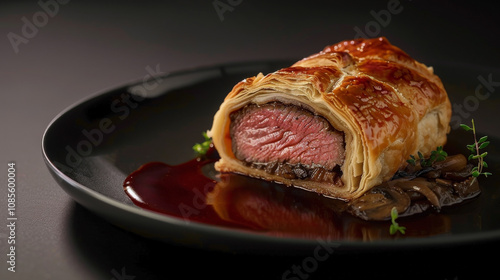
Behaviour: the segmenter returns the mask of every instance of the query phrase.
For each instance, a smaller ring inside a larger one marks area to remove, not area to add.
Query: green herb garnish
[[[464,124],[459,125],[466,131],[472,131],[474,139],[474,143],[466,146],[472,154],[468,158],[469,161],[476,159],[478,163],[471,171],[471,175],[476,178],[483,174],[486,177],[493,174],[489,172],[483,172],[483,168],[487,168],[488,164],[484,160],[488,153],[486,152],[481,153],[480,150],[485,148],[489,145],[488,136],[484,136],[477,140],[476,132],[474,120],[472,118],[472,128]]]
[[[419,162],[421,167],[428,167],[432,166],[433,163],[445,160],[448,155],[447,152],[444,151],[442,146],[440,146],[435,149],[437,150],[432,151],[430,156],[426,159],[421,152],[418,152],[417,154],[419,158],[418,159]],[[416,165],[417,161],[417,160],[414,155],[410,155],[410,159],[407,160],[408,163],[414,166]]]
[[[203,132],[202,134],[205,140],[204,142],[200,143],[196,143],[192,148],[197,154],[198,156],[202,156],[206,154],[211,145],[212,141],[213,140],[209,137],[208,136],[206,132]]]
[[[406,227],[402,226],[398,226],[400,225],[396,222],[396,220],[398,217],[398,212],[395,206],[391,210],[391,221],[392,223],[389,230],[391,235],[397,234],[398,230],[401,234],[405,234]]]

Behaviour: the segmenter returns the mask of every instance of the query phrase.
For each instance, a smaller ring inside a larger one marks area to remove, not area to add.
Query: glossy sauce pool
[[[393,238],[421,237],[447,233],[450,229],[450,221],[447,216],[431,212],[398,220],[401,225],[407,228],[405,235],[390,235],[389,230],[390,222],[363,221],[344,212],[347,206],[344,201],[329,198],[307,191],[236,174],[224,173],[217,173],[212,166],[218,158],[217,153],[212,148],[205,159],[197,158],[182,164],[174,166],[159,162],[147,163],[129,175],[124,183],[124,191],[136,205],[144,209],[179,218],[187,222],[197,222],[217,226],[235,228],[277,236],[312,238],[326,238],[332,240],[373,240]]]

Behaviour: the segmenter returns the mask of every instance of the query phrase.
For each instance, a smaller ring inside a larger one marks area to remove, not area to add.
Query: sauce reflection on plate
[[[389,235],[390,222],[364,221],[345,212],[347,202],[322,196],[308,191],[231,173],[217,173],[212,166],[217,159],[216,152],[211,151],[206,159],[197,158],[182,164],[173,166],[158,162],[147,163],[129,175],[124,183],[124,190],[131,200],[139,207],[159,213],[180,218],[187,222],[198,222],[211,225],[240,229],[273,236],[306,238],[311,239],[319,238],[333,240],[362,240],[366,241],[395,238],[424,237],[450,232],[450,221],[448,216],[432,213],[397,219],[400,225],[407,227],[405,235]]]

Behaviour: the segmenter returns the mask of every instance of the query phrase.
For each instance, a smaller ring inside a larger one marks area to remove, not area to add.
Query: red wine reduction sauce
[[[216,151],[212,148],[204,159],[194,159],[182,164],[173,166],[158,162],[147,163],[129,175],[124,182],[124,191],[138,207],[182,219],[187,222],[198,222],[211,225],[242,229],[276,236],[360,240],[372,240],[396,237],[389,234],[389,222],[367,222],[345,213],[347,205],[344,201],[324,197],[314,193],[236,174],[216,173],[213,168],[213,164],[218,158]],[[400,224],[407,227],[406,235],[398,237],[425,236],[448,232],[450,228],[449,218],[445,215],[431,213],[424,216],[405,218]],[[213,173],[212,177],[206,173]]]
[[[206,195],[212,191],[217,183],[216,181],[204,175],[202,171],[203,166],[214,163],[217,160],[212,158],[204,159],[196,158],[185,163],[173,166],[158,162],[147,163],[128,176],[124,183],[124,189],[126,193],[137,206],[153,211],[181,218],[187,221],[197,221],[217,225],[232,225],[229,222],[222,220],[212,208],[206,204]]]

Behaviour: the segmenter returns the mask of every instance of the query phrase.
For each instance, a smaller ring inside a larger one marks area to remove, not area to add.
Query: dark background
[[[484,69],[497,69],[500,61],[499,48],[500,24],[492,2],[420,1],[233,1],[221,0],[217,2],[237,4],[220,16],[212,1],[88,1],[72,0],[65,4],[46,0],[54,16],[42,17],[43,7],[35,0],[2,2],[0,6],[0,117],[1,124],[0,153],[4,171],[0,170],[0,182],[6,182],[7,162],[16,161],[17,175],[17,273],[7,272],[7,229],[0,228],[0,279],[119,279],[121,274],[137,279],[154,279],[215,277],[281,279],[283,272],[302,261],[303,257],[287,257],[236,255],[185,248],[149,240],[115,227],[75,203],[54,181],[46,168],[41,155],[41,138],[45,128],[58,113],[70,105],[94,93],[144,77],[147,66],[158,66],[162,73],[224,63],[261,60],[298,59],[321,50],[324,46],[355,37],[358,29],[371,36],[384,36],[418,60],[430,65],[446,64],[477,65]],[[439,279],[464,279],[463,272],[495,271],[493,266],[480,265],[497,244],[488,244],[413,255],[398,253],[365,254],[361,253],[330,257],[307,279],[325,277],[333,279],[345,276],[392,274],[396,268],[404,268],[407,276],[434,276]],[[0,219],[6,219],[6,183],[0,183]],[[36,31],[23,35],[24,18],[39,25]],[[397,14],[387,16],[388,3],[400,2]],[[24,38],[17,48],[11,43],[12,33]],[[490,128],[499,126],[494,121]],[[361,265],[353,269],[352,263]],[[377,24],[376,17],[383,21]]]

